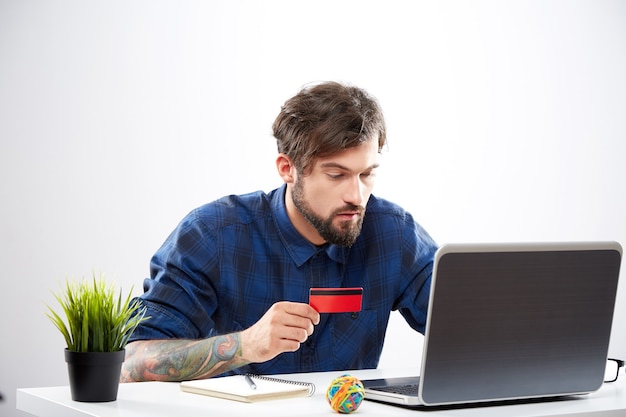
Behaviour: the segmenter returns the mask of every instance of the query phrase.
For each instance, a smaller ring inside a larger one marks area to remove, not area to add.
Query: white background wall
[[[23,415],[15,411],[15,387],[67,385],[62,338],[43,314],[52,290],[68,275],[79,277],[100,269],[127,290],[134,285],[137,292],[148,273],[148,259],[182,217],[193,207],[226,194],[271,189],[281,184],[273,165],[275,149],[270,126],[282,103],[307,82],[329,79],[352,82],[379,97],[388,119],[389,140],[375,194],[397,201],[413,213],[439,242],[611,239],[626,244],[624,180],[626,176],[626,2],[601,0],[547,1],[219,1],[168,1],[0,0],[0,248],[1,294],[0,390],[6,398],[0,405],[1,416]],[[418,338],[395,315],[381,366],[417,365],[420,355],[411,353]],[[626,358],[626,289],[621,284],[610,354]]]

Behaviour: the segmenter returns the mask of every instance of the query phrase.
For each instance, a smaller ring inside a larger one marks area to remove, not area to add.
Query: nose
[[[365,199],[365,187],[361,180],[359,176],[356,176],[352,178],[352,180],[347,182],[346,187],[344,194],[344,201],[349,204],[356,206],[362,206]]]

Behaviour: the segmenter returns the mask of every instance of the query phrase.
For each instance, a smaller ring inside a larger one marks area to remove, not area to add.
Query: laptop
[[[584,394],[597,390],[602,385],[607,357],[622,254],[622,247],[616,242],[569,243],[448,244],[441,247],[435,256],[428,316],[424,340],[420,377],[363,380],[366,399],[408,406],[435,406],[543,398]]]

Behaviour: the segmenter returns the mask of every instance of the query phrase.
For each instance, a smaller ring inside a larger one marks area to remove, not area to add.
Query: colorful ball
[[[326,394],[327,399],[332,409],[337,412],[346,414],[356,411],[360,405],[365,395],[363,385],[361,381],[355,377],[346,374],[334,379],[328,387]]]

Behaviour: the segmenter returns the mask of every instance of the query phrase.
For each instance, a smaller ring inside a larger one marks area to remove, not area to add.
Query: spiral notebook
[[[267,400],[293,398],[311,396],[315,391],[315,385],[310,383],[265,376],[255,375],[236,375],[224,377],[180,382],[181,391],[243,402],[255,402]]]

